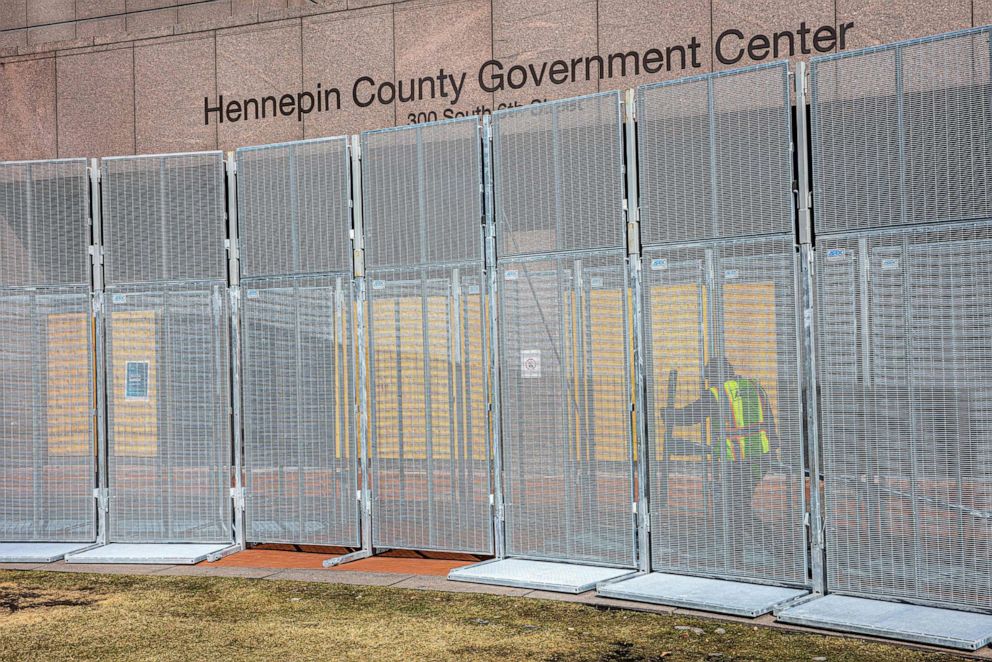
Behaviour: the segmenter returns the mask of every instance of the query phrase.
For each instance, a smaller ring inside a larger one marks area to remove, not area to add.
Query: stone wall
[[[216,149],[357,132],[361,130],[631,86],[792,55],[793,59],[992,23],[992,0],[807,0],[576,0],[409,0],[395,3],[367,0],[0,0],[0,160],[112,155]],[[304,114],[309,93],[312,109]]]

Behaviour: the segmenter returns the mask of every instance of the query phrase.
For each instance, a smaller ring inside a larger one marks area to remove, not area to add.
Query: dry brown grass
[[[496,596],[431,592],[360,586],[223,578],[159,577],[0,571],[0,660],[278,660],[282,661],[393,660],[518,660],[628,662],[636,660],[829,660],[868,660],[914,662],[945,660],[951,657],[895,646],[683,617],[601,609],[569,603]],[[703,633],[679,629],[675,626],[702,628]]]

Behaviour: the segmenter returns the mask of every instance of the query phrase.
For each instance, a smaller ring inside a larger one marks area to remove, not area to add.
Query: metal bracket
[[[102,488],[98,487],[93,489],[93,496],[97,501],[98,507],[100,511],[109,512],[110,491],[109,488]]]
[[[240,510],[244,510],[246,505],[246,492],[244,488],[232,487],[230,490],[230,498],[232,499],[235,509]]]

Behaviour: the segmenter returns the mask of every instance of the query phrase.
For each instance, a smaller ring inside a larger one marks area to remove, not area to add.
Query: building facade
[[[537,3],[514,0],[205,0],[0,0],[0,160],[119,155],[219,149],[333,135],[486,112],[494,109],[621,88],[782,58],[796,59],[992,23],[992,0],[951,0],[936,4],[922,0],[816,0],[798,3],[787,0],[720,0],[552,1]]]

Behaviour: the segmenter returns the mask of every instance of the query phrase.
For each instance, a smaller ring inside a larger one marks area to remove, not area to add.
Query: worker
[[[704,368],[702,389],[699,398],[686,406],[669,410],[666,414],[672,417],[671,423],[677,426],[685,426],[708,423],[709,435],[718,435],[722,423],[724,440],[718,449],[708,447],[707,452],[715,452],[720,459],[730,464],[722,475],[722,480],[729,481],[729,505],[739,504],[744,519],[743,523],[749,531],[755,523],[752,503],[755,490],[771,466],[772,452],[777,450],[776,427],[768,396],[756,379],[739,376],[725,356],[710,360]],[[700,444],[677,440],[669,452],[691,454],[700,453]]]

